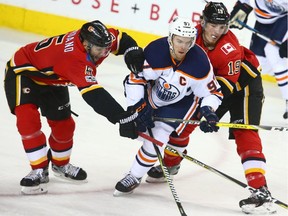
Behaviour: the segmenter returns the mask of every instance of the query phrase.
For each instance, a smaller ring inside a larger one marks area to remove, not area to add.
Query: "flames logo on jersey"
[[[159,78],[159,79],[155,85],[156,90],[156,94],[159,99],[166,102],[171,101],[178,97],[180,93],[178,89],[175,86],[168,83],[167,83],[165,79],[161,78]]]
[[[230,43],[227,43],[225,44],[221,47],[221,49],[225,54],[226,55],[227,55],[233,51],[237,49]]]

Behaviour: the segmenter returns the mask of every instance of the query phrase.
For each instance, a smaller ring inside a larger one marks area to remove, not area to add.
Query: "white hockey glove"
[[[238,20],[246,24],[248,19],[248,16],[253,9],[252,7],[247,4],[243,3],[242,3],[239,1],[237,1],[233,8],[233,9],[230,16],[230,23],[229,21],[230,28],[236,28],[241,29],[244,27],[239,23],[236,21]]]

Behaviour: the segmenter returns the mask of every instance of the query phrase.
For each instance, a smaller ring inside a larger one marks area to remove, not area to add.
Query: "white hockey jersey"
[[[241,3],[245,3],[249,5],[254,8],[254,11],[256,18],[257,21],[263,24],[269,24],[273,23],[278,19],[286,15],[287,15],[288,1],[286,0],[253,0],[253,2],[249,0],[240,0]]]
[[[170,54],[169,45],[166,36],[150,43],[144,50],[145,56],[144,70],[136,76],[131,73],[129,77],[125,82],[125,89],[128,106],[133,105],[143,98],[145,93],[144,87],[148,85],[153,81],[148,91],[149,101],[151,105],[154,109],[181,101],[184,97],[189,95],[194,94],[195,101],[201,98],[203,98],[201,106],[211,106],[215,111],[221,103],[223,96],[221,92],[219,83],[216,81],[211,64],[205,52],[197,45],[191,48],[187,53],[185,58],[181,62],[176,63]]]

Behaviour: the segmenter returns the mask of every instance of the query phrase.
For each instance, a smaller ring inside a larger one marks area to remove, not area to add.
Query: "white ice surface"
[[[71,163],[82,167],[88,172],[88,183],[78,185],[57,179],[51,172],[48,195],[26,196],[20,195],[20,180],[31,170],[22,146],[15,124],[15,118],[9,111],[2,86],[0,93],[0,169],[0,215],[11,216],[45,215],[110,216],[176,216],[180,214],[167,184],[148,184],[144,180],[132,195],[124,197],[113,197],[114,186],[128,170],[141,143],[120,137],[118,133],[118,125],[113,125],[104,118],[96,114],[82,99],[76,88],[70,88],[72,108],[80,116],[74,118],[77,124],[73,151]],[[174,184],[183,207],[188,216],[225,216],[244,215],[238,206],[239,200],[248,197],[250,193],[235,183],[217,175],[187,160],[183,160],[180,174],[175,177]],[[228,140],[228,129],[222,128],[217,134],[205,134],[197,129],[191,136],[191,142],[188,149],[188,154],[193,157],[241,181],[246,183],[240,159],[236,153],[234,142]],[[278,132],[261,130],[260,132],[267,161],[267,178],[270,190],[275,198],[288,204],[288,132]],[[122,86],[122,82],[127,70],[122,58],[111,55],[98,69],[98,81],[125,107],[125,103]],[[281,98],[279,90],[275,84],[264,82],[266,100],[264,105],[261,125],[288,126],[287,122],[282,117],[285,103]],[[0,47],[1,81],[3,78],[5,65],[12,55],[21,45],[41,39],[43,36],[29,34],[8,29],[0,28]],[[45,118],[42,122],[44,132],[48,136],[50,132]],[[288,215],[288,211],[281,207],[277,206],[279,216]],[[227,115],[221,121],[228,121]]]

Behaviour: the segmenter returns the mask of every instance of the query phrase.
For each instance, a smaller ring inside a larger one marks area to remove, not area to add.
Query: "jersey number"
[[[57,45],[61,44],[63,43],[63,39],[65,35],[63,35],[65,34],[53,37],[43,40],[37,44],[34,50],[36,52],[37,52],[48,47],[54,42],[56,46]]]
[[[239,73],[241,64],[241,61],[240,60],[236,60],[233,64],[233,61],[230,61],[228,64],[229,70],[228,75],[232,75],[231,76]]]
[[[214,78],[212,81],[207,84],[207,87],[211,93],[215,92],[217,89],[217,87],[214,81]]]

